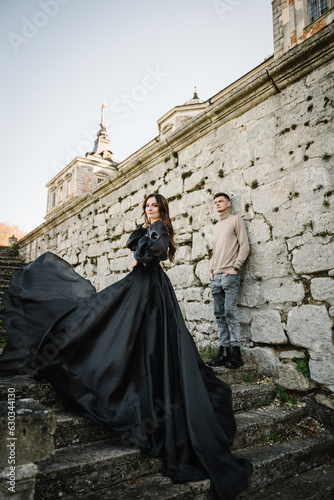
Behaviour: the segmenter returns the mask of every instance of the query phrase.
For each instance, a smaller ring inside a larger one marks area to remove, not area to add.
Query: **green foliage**
[[[198,190],[203,188],[205,184],[205,181],[203,177],[202,180],[197,184],[193,190],[193,191]]]
[[[276,398],[275,399],[279,401],[282,405],[289,405],[287,404],[294,405],[298,403],[297,399],[294,395],[289,393],[287,388],[282,386],[278,385],[275,390],[276,394]]]
[[[204,363],[210,363],[208,362],[218,357],[219,352],[219,348],[217,347],[208,346],[199,350],[199,353]]]
[[[249,202],[248,204],[247,202],[245,205],[245,212],[249,212],[250,206]]]
[[[4,331],[0,331],[0,348],[4,348],[6,344],[7,338],[6,333]]]
[[[304,230],[308,229],[309,227],[312,231],[314,226],[314,225],[312,220],[311,220],[305,224],[304,224],[303,228],[304,226]]]
[[[304,358],[297,358],[295,357],[291,360],[296,363],[297,366],[296,367],[297,371],[303,374],[306,378],[310,377],[309,364],[309,356],[305,356]]]
[[[258,187],[259,185],[257,180],[253,180],[250,186],[252,190],[253,189],[259,188]]]
[[[269,444],[273,443],[278,441],[280,437],[280,435],[278,435],[275,433],[271,433],[270,435],[265,437],[264,440]]]
[[[17,243],[13,243],[15,244],[11,245],[10,249],[9,249],[12,254],[16,256],[19,256],[19,245]]]
[[[119,236],[114,236],[108,240],[111,242],[111,243],[120,239],[121,237],[121,235],[117,235]]]
[[[252,379],[252,375],[246,375],[245,380],[245,382],[250,382]]]
[[[194,173],[191,171],[186,171],[188,172],[183,172],[181,176],[182,178],[182,180],[184,180],[192,175]]]

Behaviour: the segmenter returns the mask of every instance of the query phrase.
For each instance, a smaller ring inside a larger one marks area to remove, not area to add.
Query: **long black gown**
[[[193,481],[210,477],[219,500],[232,500],[249,485],[252,466],[247,460],[235,460],[229,451],[236,429],[232,408],[232,399],[230,387],[215,377],[213,371],[203,363],[182,316],[171,282],[158,263],[166,259],[169,242],[168,230],[162,221],[156,221],[149,229],[139,228],[130,235],[127,246],[135,252],[135,259],[140,263],[126,277],[97,293],[91,283],[77,274],[69,264],[55,254],[47,252],[13,275],[9,289],[4,294],[4,311],[3,318],[9,338],[0,360],[0,375],[29,374],[46,378],[61,392],[77,404],[82,414],[101,424],[107,425],[119,433],[124,440],[133,442],[150,455],[165,458],[165,474],[178,481]]]

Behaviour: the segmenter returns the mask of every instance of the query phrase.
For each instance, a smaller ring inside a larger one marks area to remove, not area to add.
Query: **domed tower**
[[[100,128],[97,135],[92,152],[86,153],[85,157],[77,156],[54,177],[46,186],[48,189],[47,208],[46,219],[51,217],[66,206],[71,202],[90,193],[99,184],[104,182],[113,176],[117,170],[118,163],[111,150],[107,131],[104,120],[104,113],[105,103],[101,104],[101,119]]]
[[[169,111],[158,120],[159,135],[165,135],[170,134],[180,127],[184,125],[187,121],[205,110],[209,105],[207,101],[205,102],[198,97],[197,90],[195,86],[194,94],[192,98],[188,100],[184,105],[176,106]]]

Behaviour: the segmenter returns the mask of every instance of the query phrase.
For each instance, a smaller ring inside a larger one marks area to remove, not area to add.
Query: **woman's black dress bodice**
[[[160,220],[155,222],[147,229],[140,227],[132,233],[127,242],[127,247],[134,252],[134,259],[141,263],[146,267],[150,267],[159,263],[160,261],[167,260],[168,256],[169,238],[167,225]]]
[[[232,500],[248,486],[251,470],[249,462],[234,459],[229,451],[236,430],[232,407],[231,388],[215,377],[213,371],[203,363],[185,323],[170,280],[158,263],[167,258],[169,242],[167,225],[158,220],[148,230],[139,227],[128,239],[127,245],[133,252],[138,264],[126,277],[97,293],[91,283],[77,274],[69,264],[53,253],[46,253],[13,275],[9,289],[5,292],[3,320],[8,333],[7,345],[0,359],[0,375],[27,374],[46,378],[64,395],[76,404],[82,414],[117,431],[124,442],[132,441],[150,455],[165,458],[165,473],[177,481],[190,481],[210,477],[220,500]]]

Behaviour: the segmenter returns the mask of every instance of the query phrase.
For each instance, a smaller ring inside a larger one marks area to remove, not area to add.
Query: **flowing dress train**
[[[69,263],[52,253],[47,252],[13,275],[9,289],[5,292],[3,320],[8,334],[8,340],[0,361],[0,376],[27,374],[46,378],[63,394],[77,405],[81,413],[98,423],[106,425],[118,432],[123,440],[133,442],[147,453],[165,459],[165,474],[177,481],[194,481],[209,477],[220,500],[232,500],[249,485],[252,467],[248,460],[235,460],[229,450],[235,435],[236,427],[232,409],[232,396],[230,387],[214,376],[213,370],[205,365],[199,355],[192,337],[187,329],[170,280],[158,263],[167,258],[169,239],[167,227],[162,221],[156,221],[149,229],[139,228],[130,235],[127,245],[134,252],[138,265],[126,277],[97,293],[91,283],[76,273]]]

